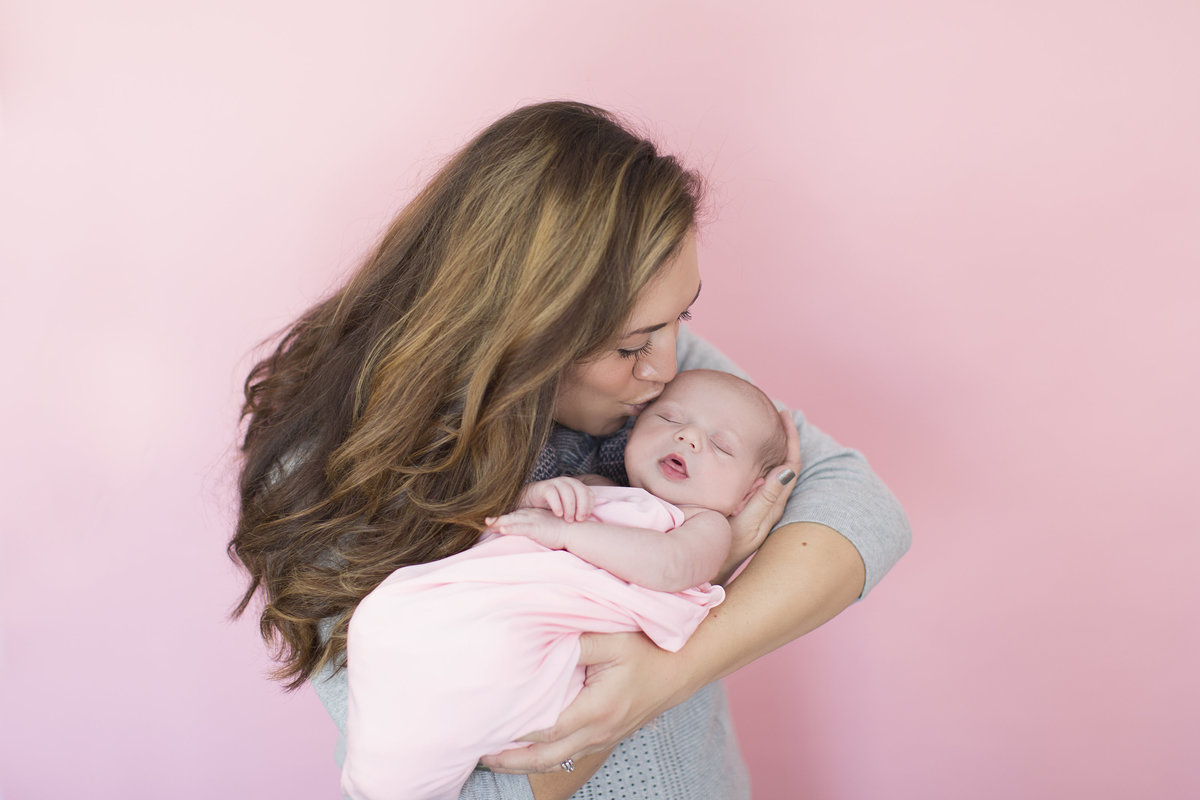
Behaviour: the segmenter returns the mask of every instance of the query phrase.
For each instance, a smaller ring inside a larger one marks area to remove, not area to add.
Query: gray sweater
[[[622,741],[600,769],[574,796],[575,800],[618,800],[622,798],[712,800],[742,800],[749,797],[749,778],[739,753],[724,692],[719,684],[711,684]],[[800,412],[792,412],[801,438],[802,470],[778,525],[805,521],[818,522],[837,530],[856,546],[867,569],[863,597],[907,550],[912,537],[902,508],[859,453],[843,447],[805,421]],[[533,800],[528,780],[522,775],[497,774],[478,768],[461,791],[460,800]],[[345,671],[327,669],[310,682],[341,732],[336,757],[339,766],[344,758],[348,690]],[[679,369],[717,368],[746,377],[735,365],[708,343],[681,327],[678,342]],[[583,463],[562,463],[563,472],[595,471],[587,449],[595,441],[581,433],[577,442],[564,442],[560,428],[541,460],[559,458],[570,450],[573,462],[582,457]]]

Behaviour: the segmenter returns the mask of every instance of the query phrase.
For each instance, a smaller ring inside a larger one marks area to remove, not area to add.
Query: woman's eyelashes
[[[652,350],[652,342],[648,340],[645,344],[640,347],[631,349],[619,349],[617,351],[621,358],[632,358],[639,359],[648,355]]]
[[[644,344],[636,348],[618,348],[617,352],[621,358],[632,358],[639,359],[647,356],[652,352],[653,344],[651,340],[647,340]],[[689,309],[681,313],[676,320],[679,322],[692,320],[693,316]]]

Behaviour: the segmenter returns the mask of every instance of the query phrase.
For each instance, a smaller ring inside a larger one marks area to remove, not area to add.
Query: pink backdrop
[[[841,2],[568,4],[533,0],[434,4],[250,2],[6,0],[0,5],[0,183],[6,439],[3,484],[0,794],[2,798],[335,798],[334,730],[310,692],[285,695],[263,678],[269,664],[252,623],[224,619],[242,581],[222,552],[231,526],[230,462],[239,387],[252,347],[332,286],[443,155],[492,118],[530,100],[569,96],[627,111],[710,177],[717,212],[700,245],[706,288],[695,323],[779,396],[867,455],[907,505],[916,546],[866,603],[730,679],[737,721],[760,798],[1180,798],[1200,795],[1198,520],[1200,343],[1200,6],[1192,1]]]

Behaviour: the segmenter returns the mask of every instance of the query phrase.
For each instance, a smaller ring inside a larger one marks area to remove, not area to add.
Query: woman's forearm
[[[862,560],[853,544],[832,528],[811,521],[784,525],[769,536],[744,570],[726,588],[726,601],[711,612],[677,656],[686,681],[676,700],[681,701],[703,686],[729,674],[748,663],[822,625],[854,602],[862,591],[865,574]]]
[[[701,688],[830,620],[860,596],[866,571],[856,548],[836,530],[816,523],[800,522],[785,525],[770,535],[744,570],[726,587],[726,601],[712,610],[683,648],[674,654],[656,647],[643,634],[586,634],[582,639],[581,663],[588,667],[588,679],[580,696],[534,746],[505,752],[484,760],[492,767],[518,771],[542,771],[565,757],[607,748],[668,709],[683,702]]]

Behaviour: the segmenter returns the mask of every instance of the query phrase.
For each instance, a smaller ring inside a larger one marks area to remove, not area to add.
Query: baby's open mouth
[[[689,477],[686,462],[676,454],[672,454],[662,459],[659,462],[660,469],[668,478],[681,479]]]

